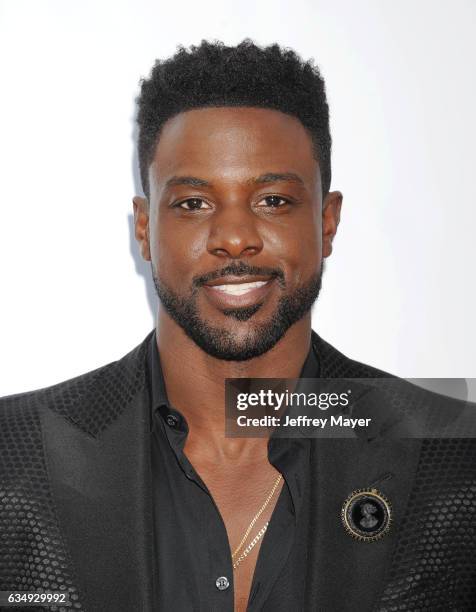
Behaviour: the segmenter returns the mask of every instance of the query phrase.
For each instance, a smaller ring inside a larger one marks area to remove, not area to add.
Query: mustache
[[[194,278],[191,284],[195,287],[199,287],[204,284],[223,276],[230,275],[238,276],[257,275],[270,276],[277,279],[281,287],[285,288],[285,280],[283,271],[276,268],[252,266],[241,261],[234,263],[232,263],[221,269],[204,274]]]

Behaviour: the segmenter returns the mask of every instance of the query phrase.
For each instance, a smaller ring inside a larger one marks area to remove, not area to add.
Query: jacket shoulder
[[[320,377],[325,378],[345,378],[368,379],[363,388],[372,392],[366,394],[364,403],[367,416],[374,414],[374,420],[393,428],[386,433],[398,437],[421,438],[473,438],[472,445],[476,434],[476,417],[475,404],[467,400],[467,387],[463,383],[460,393],[461,397],[454,397],[422,387],[409,380],[388,373],[373,367],[348,358],[313,332],[313,343],[320,362]]]
[[[33,418],[47,408],[66,418],[91,435],[96,436],[115,420],[123,409],[144,386],[145,382],[146,361],[145,356],[151,333],[142,343],[120,359],[78,376],[45,388],[0,398],[0,420],[4,427],[21,419]]]

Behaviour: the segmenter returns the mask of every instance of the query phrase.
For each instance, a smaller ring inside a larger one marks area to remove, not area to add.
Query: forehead
[[[167,121],[162,128],[149,173],[152,182],[160,184],[175,175],[192,175],[215,180],[245,181],[250,178],[268,172],[293,172],[300,175],[310,187],[320,180],[319,167],[313,151],[313,144],[310,134],[298,119],[282,112],[269,109],[242,107],[200,108],[180,113]]]

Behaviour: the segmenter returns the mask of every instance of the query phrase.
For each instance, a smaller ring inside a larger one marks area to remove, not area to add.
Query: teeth
[[[230,295],[243,295],[251,290],[265,285],[269,281],[257,281],[255,282],[243,283],[235,284],[231,284],[217,285],[212,287],[212,288],[223,292]]]

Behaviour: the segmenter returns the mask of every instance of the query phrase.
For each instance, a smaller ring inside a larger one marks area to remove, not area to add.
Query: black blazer
[[[118,361],[53,387],[0,399],[0,590],[68,590],[75,609],[91,612],[153,612],[154,580],[152,573],[153,526],[152,521],[148,382],[146,378],[146,352],[152,333],[139,346]],[[476,609],[476,444],[474,439],[387,439],[377,427],[372,434],[353,440],[313,440],[313,473],[315,498],[307,513],[315,528],[316,540],[308,563],[316,570],[306,611],[467,611]],[[393,523],[388,535],[376,542],[360,542],[348,536],[340,520],[341,505],[350,492],[380,480],[378,487],[392,503]],[[379,378],[385,373],[345,357],[313,332],[312,341],[319,357],[321,378]],[[404,405],[418,414],[422,407],[415,402]],[[396,400],[395,412],[403,406]]]

